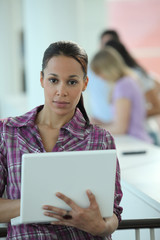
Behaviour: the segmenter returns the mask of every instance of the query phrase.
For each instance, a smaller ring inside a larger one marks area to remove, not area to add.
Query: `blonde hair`
[[[108,46],[101,50],[93,57],[93,58],[91,62],[91,69],[98,75],[102,75],[103,73],[103,77],[107,80],[114,82],[115,82],[122,77],[126,75],[130,75],[129,73],[130,71],[120,54],[113,48],[109,46]]]

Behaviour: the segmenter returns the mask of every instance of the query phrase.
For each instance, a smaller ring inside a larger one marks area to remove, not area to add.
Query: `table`
[[[150,144],[147,143],[133,137],[125,135],[121,135],[123,136],[115,136],[115,141],[117,149],[117,154],[119,159],[121,170],[121,174],[122,178],[125,182],[130,184],[132,185],[140,191],[159,203],[160,203],[160,147]],[[137,154],[123,155],[123,152],[137,151],[141,151],[142,150],[147,152],[143,154]]]
[[[160,160],[160,147],[147,143],[128,135],[118,135],[114,137],[117,149],[117,153],[120,164],[121,170],[123,196],[121,204],[123,208],[122,218],[123,220],[130,219],[146,219],[155,219],[160,218]],[[125,231],[120,232],[118,231],[113,234],[113,239],[120,240],[127,239],[134,240],[135,237],[132,231]],[[149,235],[148,229],[141,231],[140,235],[142,240],[148,239]],[[137,154],[123,155],[123,152],[129,151],[146,151],[146,153],[141,154]],[[155,229],[155,239],[159,240],[160,233],[160,229]]]

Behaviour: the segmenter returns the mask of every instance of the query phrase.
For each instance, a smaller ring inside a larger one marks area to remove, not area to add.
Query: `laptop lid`
[[[61,200],[56,197],[56,192],[61,192],[76,202],[80,206],[84,208],[89,207],[89,201],[85,190],[90,189],[95,195],[100,208],[101,213],[103,217],[107,217],[112,216],[113,212],[116,168],[116,150],[91,150],[89,151],[56,152],[44,153],[34,153],[24,154],[22,157],[21,194],[21,203],[20,216],[17,224],[28,223],[41,223],[50,222],[57,219],[54,219],[44,215],[43,205],[51,205],[65,209],[70,210],[69,206]]]

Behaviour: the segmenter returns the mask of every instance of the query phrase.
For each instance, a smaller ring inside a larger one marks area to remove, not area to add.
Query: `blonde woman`
[[[98,52],[93,58],[91,62],[91,69],[99,76],[112,85],[112,90],[110,94],[110,100],[112,105],[114,118],[111,123],[103,123],[95,119],[94,122],[104,127],[108,130],[113,134],[127,134],[131,135],[148,142],[152,142],[144,127],[145,123],[146,116],[145,99],[143,94],[140,88],[136,82],[133,73],[130,68],[126,65],[124,61],[118,52],[114,48],[107,46],[106,48]]]

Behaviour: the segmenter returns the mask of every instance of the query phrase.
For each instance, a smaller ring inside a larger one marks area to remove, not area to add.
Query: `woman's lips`
[[[53,101],[53,102],[57,107],[62,108],[66,107],[69,103],[70,102],[60,101]]]

